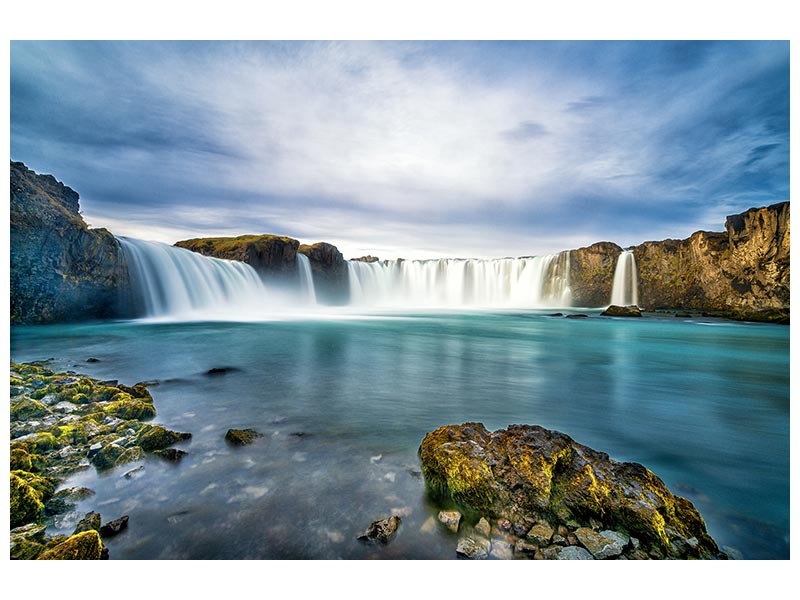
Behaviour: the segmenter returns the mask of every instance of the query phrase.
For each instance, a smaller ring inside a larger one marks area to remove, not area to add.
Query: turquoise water
[[[74,475],[65,485],[88,485],[98,494],[78,507],[79,511],[98,510],[106,520],[129,513],[129,530],[108,542],[112,559],[141,558],[455,558],[455,539],[438,528],[429,531],[426,522],[437,511],[426,499],[416,453],[425,433],[445,424],[479,420],[492,430],[513,423],[537,424],[560,431],[616,459],[641,462],[661,477],[673,492],[688,498],[698,507],[717,542],[751,558],[789,558],[789,327],[704,319],[649,318],[630,320],[593,316],[580,320],[549,317],[543,311],[518,313],[452,313],[258,323],[167,323],[115,322],[79,325],[12,327],[11,355],[14,362],[53,358],[53,366],[126,383],[152,379],[158,422],[194,435],[182,448],[190,453],[178,466],[148,457],[141,477],[127,479],[120,476],[136,464],[99,475],[92,470]],[[394,510],[406,515],[396,539],[386,547],[365,546],[354,538],[374,520]],[[229,448],[222,439],[227,428],[255,428],[266,435],[251,447]],[[210,377],[204,373],[214,367],[236,367],[225,375]]]

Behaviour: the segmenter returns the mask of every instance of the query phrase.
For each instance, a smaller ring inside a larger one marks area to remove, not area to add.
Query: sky
[[[10,112],[11,158],[41,173],[49,173],[79,192],[85,221],[118,234],[169,242],[195,237],[269,233],[293,236],[305,244],[324,240],[337,245],[347,258],[369,254],[387,258],[534,256],[611,240],[625,247],[649,240],[684,238],[699,229],[722,231],[726,215],[789,199],[789,42],[11,42]]]

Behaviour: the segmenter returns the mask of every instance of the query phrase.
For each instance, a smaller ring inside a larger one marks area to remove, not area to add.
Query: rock
[[[205,374],[209,376],[224,375],[228,373],[240,371],[240,369],[233,367],[216,367],[208,370]]]
[[[436,526],[436,519],[431,515],[420,527],[420,532],[425,533],[429,533],[433,532]]]
[[[567,546],[569,547],[562,548],[555,558],[559,560],[593,560],[592,554],[585,549],[577,546]]]
[[[115,536],[127,528],[129,519],[129,515],[125,515],[117,519],[111,521],[102,526],[99,531],[101,536],[104,538]]]
[[[94,530],[99,532],[101,527],[101,515],[98,513],[93,511],[86,514],[83,519],[81,519],[74,530],[73,535],[86,531]]]
[[[89,229],[79,213],[79,195],[50,175],[38,175],[19,162],[10,162],[10,311],[12,323],[41,323],[71,320],[120,317],[126,314],[120,291],[128,286],[128,270],[118,241],[106,229]]]
[[[689,313],[683,312],[678,312],[673,315],[677,318],[690,318],[693,316]]]
[[[542,558],[545,560],[553,560],[557,559],[562,547],[557,545],[553,545],[541,549]]]
[[[229,429],[225,435],[225,440],[232,445],[237,446],[242,446],[250,444],[257,438],[262,437],[262,434],[253,429]]]
[[[490,523],[484,518],[482,516],[474,528],[475,533],[484,537],[489,538],[491,533]]]
[[[140,447],[146,451],[152,451],[166,448],[177,442],[190,439],[192,435],[189,433],[175,432],[158,425],[146,425],[139,430],[137,442]]]
[[[461,513],[457,511],[440,511],[438,514],[439,521],[449,530],[455,534],[458,530],[460,521],[462,517]]]
[[[180,462],[188,453],[182,450],[172,448],[166,449],[153,451],[153,454],[162,458],[168,461],[176,463]]]
[[[96,363],[100,362],[100,360],[94,357],[91,357],[85,360],[88,363]]]
[[[524,539],[518,539],[515,544],[514,549],[515,554],[527,556],[533,556],[540,549],[537,545],[528,541]]]
[[[42,516],[43,506],[40,495],[23,479],[12,473],[10,476],[10,520],[11,528],[16,528],[29,523],[38,519]]]
[[[672,541],[696,538],[699,555],[705,558],[717,557],[720,551],[707,532],[702,517],[688,500],[672,494],[658,477],[640,464],[614,461],[605,454],[579,444],[566,435],[536,426],[516,425],[490,433],[480,422],[442,427],[426,435],[419,450],[423,473],[432,499],[455,503],[465,509],[496,519],[509,519],[513,524],[537,523],[547,515],[558,517],[553,526],[586,525],[592,519],[605,529],[625,530],[647,545],[647,550],[669,551]],[[604,556],[612,555],[619,546],[616,540],[592,532],[603,544],[593,549]],[[527,534],[530,524],[520,535]]]
[[[95,491],[85,487],[77,486],[60,490],[53,495],[45,504],[45,512],[49,515],[53,515],[67,512],[75,508],[76,504],[82,500],[86,499],[95,495]]]
[[[569,314],[564,318],[573,319],[581,319],[588,318],[588,315],[584,314]]]
[[[609,538],[615,540],[620,547],[624,550],[631,544],[631,538],[626,533],[610,530],[604,530],[599,533],[604,537]],[[691,543],[691,539],[693,539],[697,542],[696,538],[692,538],[688,541]]]
[[[532,541],[540,547],[545,547],[549,545],[555,531],[548,525],[543,522],[532,527],[527,534],[527,538]]]
[[[103,556],[103,546],[97,531],[93,530],[89,530],[74,535],[50,549],[41,554],[38,558],[40,560],[100,560]]]
[[[175,246],[187,249],[207,256],[244,262],[250,265],[262,276],[266,275],[272,280],[283,280],[296,281],[298,276],[297,261],[296,257],[300,241],[285,236],[271,235],[264,235],[245,235],[234,237],[204,238],[186,240],[177,242]]]
[[[554,317],[562,317],[564,316],[563,313],[557,312],[555,313],[550,314],[547,316]]]
[[[609,305],[606,310],[601,313],[601,316],[626,317],[641,317],[641,310],[636,305],[626,306]]]
[[[144,474],[145,468],[144,464],[139,466],[123,474],[123,478],[130,479],[136,478]]]
[[[608,537],[586,527],[582,527],[577,529],[574,533],[580,542],[595,558],[599,560],[616,556],[622,553],[623,548],[619,543],[618,539],[614,537]]]
[[[477,535],[466,535],[459,538],[456,550],[457,556],[461,558],[478,559],[484,559],[488,558],[491,548],[491,544],[489,539],[485,537]]]
[[[369,263],[379,262],[380,258],[370,255],[354,258],[349,259],[352,261],[355,261]]]
[[[491,544],[490,557],[495,559],[504,560],[510,560],[514,558],[514,546],[506,540],[499,538],[491,538]]]
[[[12,547],[16,544],[25,541],[30,541],[40,543],[44,543],[46,537],[45,532],[46,528],[46,524],[30,523],[27,525],[15,528],[10,531],[10,542]]]
[[[329,243],[321,242],[311,245],[301,244],[298,248],[298,253],[305,255],[309,260],[309,264],[312,272],[317,302],[324,304],[346,304],[349,300],[349,279],[347,263],[339,250]]]
[[[362,540],[375,541],[384,544],[388,544],[394,537],[401,522],[401,517],[394,515],[386,519],[374,521],[363,534],[359,535],[357,539]]]

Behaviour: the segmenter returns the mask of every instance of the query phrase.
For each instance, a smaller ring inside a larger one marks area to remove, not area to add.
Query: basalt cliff
[[[79,194],[50,175],[38,175],[19,162],[10,163],[10,318],[12,323],[39,323],[116,317],[125,311],[123,290],[128,287],[128,272],[118,241],[105,229],[89,229],[79,212]]]

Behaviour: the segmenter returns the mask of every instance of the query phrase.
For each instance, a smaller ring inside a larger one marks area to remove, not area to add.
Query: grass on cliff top
[[[251,234],[232,237],[202,238],[195,238],[176,242],[175,246],[191,249],[197,247],[212,248],[217,251],[235,250],[253,243],[264,243],[268,244],[274,241],[279,241],[289,244],[299,244],[298,240],[289,237],[270,234]]]

